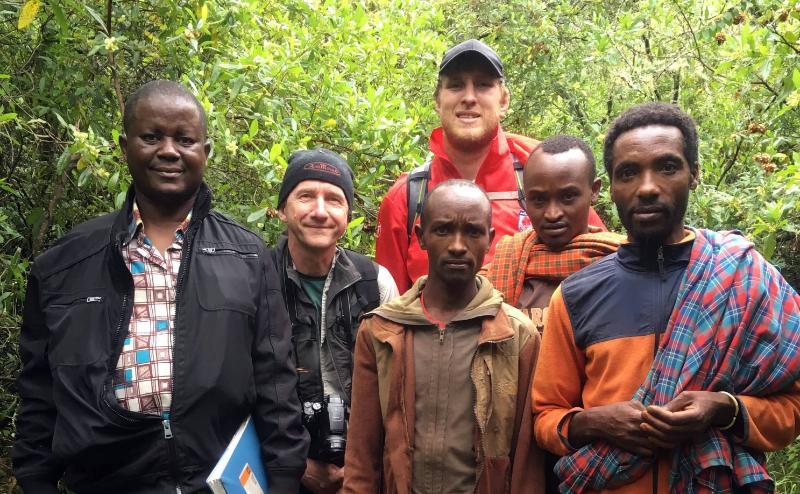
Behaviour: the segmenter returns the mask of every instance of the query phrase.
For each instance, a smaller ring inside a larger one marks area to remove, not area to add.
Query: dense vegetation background
[[[446,47],[469,37],[480,37],[495,48],[505,62],[513,109],[504,122],[506,129],[540,138],[557,133],[574,133],[587,139],[600,157],[604,131],[610,121],[630,104],[650,100],[675,101],[697,119],[701,141],[702,185],[693,196],[689,223],[712,228],[738,228],[747,234],[797,288],[800,284],[800,75],[800,3],[781,1],[531,0],[481,1],[299,0],[115,1],[0,1],[0,449],[0,490],[12,490],[7,447],[13,438],[18,329],[29,261],[75,224],[119,206],[130,180],[116,148],[123,98],[140,84],[155,78],[177,79],[191,88],[208,110],[210,135],[214,143],[207,179],[215,192],[216,206],[271,240],[282,230],[273,208],[288,154],[299,148],[324,145],[346,155],[357,174],[357,207],[345,241],[354,248],[372,251],[378,203],[393,179],[425,157],[428,133],[438,122],[431,103],[437,65]],[[800,445],[770,457],[780,492],[800,492]],[[606,193],[599,208],[610,227],[620,227]]]

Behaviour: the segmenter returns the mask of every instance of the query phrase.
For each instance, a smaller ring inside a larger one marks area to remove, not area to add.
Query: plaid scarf
[[[590,232],[576,236],[560,251],[552,251],[544,243],[537,243],[537,235],[533,229],[502,238],[497,244],[492,263],[486,267],[486,276],[498,291],[502,292],[506,303],[516,307],[526,278],[536,278],[561,281],[575,272],[609,254],[614,253],[626,237],[608,232],[603,232],[599,227],[589,226]]]
[[[800,378],[800,297],[775,269],[754,250],[751,243],[738,235],[697,229],[688,268],[684,275],[666,332],[647,377],[633,397],[644,405],[664,405],[684,390],[724,391],[749,396],[762,396],[778,392]],[[765,455],[735,443],[716,428],[711,428],[693,441],[673,450],[670,490],[677,493],[730,492],[744,488],[756,493],[773,492],[774,485],[765,468]],[[560,460],[556,467],[562,493],[570,492],[579,493],[627,484],[642,476],[651,467],[648,461],[604,442],[595,442]]]

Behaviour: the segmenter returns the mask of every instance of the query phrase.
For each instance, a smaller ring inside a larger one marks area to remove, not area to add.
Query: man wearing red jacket
[[[440,64],[435,96],[435,108],[442,125],[431,133],[429,146],[433,157],[426,167],[427,175],[420,192],[410,197],[408,184],[409,174],[402,174],[388,192],[380,206],[375,260],[391,272],[401,293],[407,290],[416,279],[427,273],[428,259],[409,227],[409,200],[418,205],[426,190],[448,179],[469,179],[485,190],[492,203],[492,219],[496,234],[485,262],[490,262],[498,239],[531,227],[520,197],[521,175],[514,168],[520,169],[539,142],[527,137],[503,132],[500,121],[509,108],[510,94],[504,83],[503,65],[497,54],[487,45],[472,38],[449,49]],[[589,224],[604,228],[602,221],[592,209]],[[419,223],[413,207],[411,222]]]

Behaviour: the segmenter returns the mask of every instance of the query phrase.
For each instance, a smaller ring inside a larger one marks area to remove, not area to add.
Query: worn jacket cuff
[[[281,469],[277,470],[273,469],[267,471],[269,492],[271,494],[294,494],[298,492],[300,487],[300,482],[304,468],[298,469]]]
[[[59,494],[57,483],[51,480],[39,477],[31,477],[27,478],[16,478],[24,494]]]

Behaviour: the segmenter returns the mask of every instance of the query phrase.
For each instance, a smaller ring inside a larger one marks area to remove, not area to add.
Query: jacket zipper
[[[163,419],[162,424],[165,440],[167,443],[170,456],[170,464],[171,472],[176,482],[176,493],[181,494],[182,492],[179,482],[176,480],[179,478],[177,465],[173,459],[177,457],[173,440],[172,442],[173,436],[170,420],[168,419]]]
[[[234,255],[243,258],[247,259],[254,258],[258,258],[258,254],[250,252],[242,252],[232,249],[223,249],[212,247],[206,247],[201,249],[201,253],[208,255]]]
[[[104,297],[100,296],[89,296],[87,297],[78,297],[69,301],[65,303],[59,304],[53,304],[52,307],[66,307],[74,304],[79,302],[86,303],[95,303],[103,301]]]
[[[170,378],[171,382],[172,396],[170,407],[169,417],[172,411],[175,407],[176,388],[175,383],[175,363],[176,345],[177,339],[180,303],[183,285],[189,265],[189,260],[194,236],[189,228],[187,231],[184,248],[181,258],[181,264],[176,285],[175,300],[175,322],[172,333],[172,370]],[[180,478],[176,451],[172,432],[170,419],[166,417],[162,422],[164,429],[164,436],[167,444],[170,457],[169,461],[172,472],[173,478],[176,484],[176,493],[181,494]]]
[[[663,245],[659,245],[657,252],[657,261],[660,279],[657,285],[657,294],[656,307],[661,307],[661,303],[663,298],[663,284],[666,280],[664,261]],[[662,309],[658,314],[658,318],[655,322],[655,329],[653,354],[654,360],[657,354],[660,342],[661,328],[661,324],[664,319]],[[652,474],[652,493],[657,494],[658,492],[659,464],[659,455],[657,452],[654,459]]]

